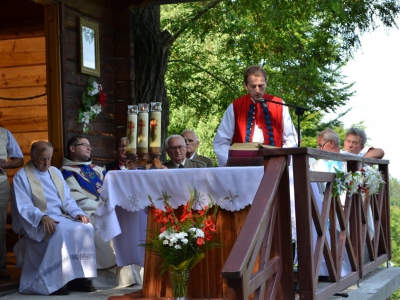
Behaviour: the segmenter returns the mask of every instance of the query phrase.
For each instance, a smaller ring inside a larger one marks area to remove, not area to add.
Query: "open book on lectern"
[[[247,143],[235,143],[230,146],[229,153],[228,157],[256,157],[260,156],[258,153],[259,149],[266,148],[275,148],[277,147],[263,144],[256,142],[249,142]]]

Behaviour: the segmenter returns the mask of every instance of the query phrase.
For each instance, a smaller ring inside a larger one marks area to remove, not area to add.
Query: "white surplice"
[[[42,212],[39,208],[35,207],[32,201],[32,191],[24,168],[18,171],[13,180],[11,205],[12,221],[13,230],[17,233],[22,233],[25,237],[18,243],[26,245],[21,249],[24,253],[24,259],[20,281],[19,292],[26,294],[40,294],[47,295],[61,288],[68,282],[76,278],[91,278],[97,276],[96,267],[96,259],[94,243],[94,228],[90,223],[85,224],[80,221],[69,219],[64,214],[68,214],[73,218],[84,212],[77,206],[75,200],[70,197],[70,189],[64,181],[61,173],[58,169],[51,167],[62,180],[64,187],[64,200],[62,201],[48,171],[43,172],[33,167],[33,173],[42,185],[47,205],[46,211]],[[56,226],[56,231],[46,240],[40,221],[44,214],[60,222]]]

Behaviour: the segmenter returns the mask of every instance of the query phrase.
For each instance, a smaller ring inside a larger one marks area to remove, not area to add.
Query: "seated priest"
[[[76,201],[78,206],[88,215],[92,222],[95,222],[95,212],[97,208],[104,179],[106,173],[103,168],[92,163],[91,156],[91,152],[92,148],[89,141],[86,136],[77,135],[70,138],[67,144],[68,155],[63,158],[61,172],[71,191],[71,197]],[[93,286],[105,288],[120,286],[125,287],[136,283],[134,273],[136,272],[133,266],[127,266],[121,267],[117,266],[114,246],[112,241],[104,241],[100,236],[96,230],[94,237],[95,241],[98,276],[93,281]]]
[[[24,235],[18,243],[19,252],[17,257],[23,258],[19,292],[24,294],[65,295],[72,291],[90,292],[95,290],[91,285],[91,281],[86,279],[96,277],[96,258],[94,242],[94,229],[89,219],[70,196],[70,189],[63,179],[61,172],[50,164],[53,153],[53,147],[49,142],[39,141],[32,144],[31,151],[31,160],[14,176],[11,197],[12,226],[14,231]]]
[[[182,136],[178,135],[170,135],[165,141],[165,148],[171,160],[163,164],[169,169],[178,168],[206,168],[207,164],[204,162],[193,159],[193,160],[187,159],[186,154],[187,150],[185,140]]]
[[[200,141],[197,135],[194,131],[190,130],[184,130],[181,134],[181,136],[185,139],[186,147],[186,157],[190,159],[191,160],[195,160],[202,161],[206,163],[207,167],[214,167],[214,164],[212,159],[208,157],[200,155],[196,152],[200,144]]]

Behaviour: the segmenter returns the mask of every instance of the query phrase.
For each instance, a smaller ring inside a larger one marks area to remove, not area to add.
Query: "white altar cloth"
[[[137,246],[145,242],[147,223],[147,206],[151,204],[147,196],[150,196],[157,207],[163,209],[163,201],[156,201],[162,197],[162,192],[166,192],[170,197],[169,201],[174,208],[187,203],[190,196],[190,190],[197,190],[197,203],[202,205],[208,203],[210,198],[222,208],[231,211],[238,211],[252,203],[264,173],[264,167],[222,167],[218,168],[176,169],[130,170],[108,171],[103,184],[98,207],[96,211],[95,227],[104,240],[113,240],[117,256],[117,264],[120,266],[132,264],[144,265],[144,247]]]

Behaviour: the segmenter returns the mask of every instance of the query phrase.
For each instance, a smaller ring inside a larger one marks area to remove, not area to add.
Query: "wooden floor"
[[[18,290],[19,285],[19,281],[21,273],[21,269],[19,268],[15,268],[16,261],[15,258],[14,253],[8,251],[7,256],[7,273],[11,276],[11,280],[0,280],[0,295],[8,292],[9,291],[13,291]]]

